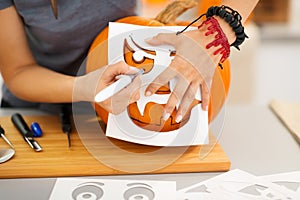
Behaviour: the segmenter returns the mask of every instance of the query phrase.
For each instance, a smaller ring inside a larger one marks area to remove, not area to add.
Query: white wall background
[[[290,9],[289,22],[286,24],[269,24],[259,28],[255,25],[246,27],[246,30],[250,37],[250,38],[245,44],[241,52],[237,52],[233,51],[231,56],[232,64],[232,84],[228,104],[249,104],[266,105],[273,99],[277,99],[300,102],[300,65],[299,61],[300,55],[300,0],[291,0]]]

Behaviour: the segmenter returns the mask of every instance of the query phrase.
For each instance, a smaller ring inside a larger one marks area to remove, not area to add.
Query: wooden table
[[[23,115],[24,120],[29,124],[33,122],[38,122],[42,128],[43,132],[43,136],[35,139],[44,149],[40,152],[36,152],[29,147],[11,121],[10,116],[0,117],[0,122],[2,126],[6,131],[6,135],[14,145],[16,153],[12,159],[0,165],[0,178],[33,178],[82,176],[116,175],[125,174],[149,174],[199,172],[213,172],[228,171],[230,168],[230,161],[225,153],[212,135],[210,134],[209,144],[200,146],[182,147],[156,147],[136,144],[106,137],[99,124],[95,115],[76,115],[77,122],[73,124],[72,134],[70,134],[72,147],[68,148],[67,138],[66,134],[62,133],[60,121],[58,115],[31,116]]]

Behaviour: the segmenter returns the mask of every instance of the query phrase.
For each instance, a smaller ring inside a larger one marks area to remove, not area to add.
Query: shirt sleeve
[[[13,0],[1,0],[0,3],[0,10],[7,8],[14,5],[14,4]]]

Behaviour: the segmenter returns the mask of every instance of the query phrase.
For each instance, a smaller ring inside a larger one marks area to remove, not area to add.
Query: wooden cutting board
[[[130,143],[108,138],[103,134],[97,132],[92,128],[96,120],[86,116],[82,116],[79,124],[83,125],[84,131],[81,130],[79,135],[74,127],[71,136],[71,148],[68,148],[67,138],[66,134],[62,133],[58,116],[24,116],[25,121],[30,125],[33,121],[38,122],[43,130],[43,136],[36,139],[43,149],[41,152],[34,152],[24,140],[12,123],[10,117],[0,117],[0,122],[6,133],[6,137],[14,144],[16,153],[12,159],[4,163],[0,164],[0,178],[19,178],[42,177],[92,176],[97,175],[138,174],[178,173],[191,172],[229,171],[230,167],[230,161],[220,146],[212,136],[210,136],[210,144],[201,146],[185,147],[154,147]],[[0,148],[8,148],[9,146],[0,138]]]

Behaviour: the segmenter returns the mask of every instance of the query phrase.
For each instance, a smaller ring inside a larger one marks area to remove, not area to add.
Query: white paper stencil
[[[59,178],[56,182],[51,194],[50,200],[153,200],[172,199],[176,199],[176,182],[168,181],[158,181],[124,180],[93,179],[86,179],[64,178]]]
[[[284,188],[287,189],[291,190],[291,192],[294,196],[293,195],[293,199],[297,200],[300,199],[300,171],[294,171],[296,172],[291,172],[276,174],[264,176],[259,177],[265,180],[269,181],[275,184],[279,185]]]
[[[142,81],[142,86],[140,90],[141,97],[137,104],[140,114],[143,115],[147,103],[152,102],[159,104],[166,104],[170,95],[171,94],[166,94],[162,95],[154,94],[149,97],[144,96],[146,87],[162,72],[168,67],[173,58],[170,53],[174,51],[174,48],[167,45],[163,45],[156,47],[151,46],[145,42],[145,39],[152,37],[160,33],[171,33],[182,29],[184,27],[149,27],[110,22],[109,26],[108,59],[110,64],[119,61],[124,60],[124,49],[122,44],[127,44],[134,50],[133,59],[139,61],[148,58],[152,59],[154,62],[152,69],[141,77]],[[150,131],[135,125],[128,114],[127,110],[118,115],[109,114],[106,135],[110,137],[136,143],[155,146],[184,146],[204,144],[208,144],[208,112],[202,110],[200,103],[192,108],[189,121],[178,130],[163,132]],[[170,90],[173,90],[177,79],[170,80]],[[199,89],[194,99],[200,100],[201,98],[200,91]],[[156,51],[154,55],[147,52],[146,50]]]
[[[120,180],[98,179],[58,178],[51,194],[50,200],[109,200],[113,199],[124,200],[163,200],[167,199],[174,200],[199,200],[203,199],[208,200],[290,200],[299,200],[300,182],[299,178],[300,172],[292,172],[258,177],[241,170],[236,169],[212,178],[198,183],[177,191],[176,190],[176,181],[159,181],[137,180]],[[294,183],[293,188],[285,183]]]
[[[293,193],[287,189],[268,181],[250,174],[241,170],[236,169],[199,183],[189,187],[183,189],[178,192],[178,199],[185,200],[193,200],[199,197],[204,196],[208,199],[220,199],[241,200],[245,199],[262,200],[290,200],[294,198],[294,193]],[[205,190],[199,191],[196,190],[200,188],[205,188]]]

